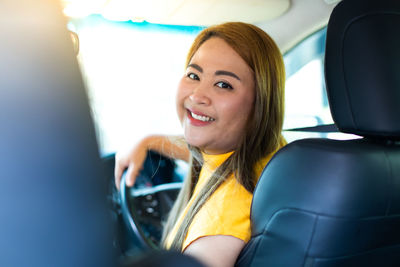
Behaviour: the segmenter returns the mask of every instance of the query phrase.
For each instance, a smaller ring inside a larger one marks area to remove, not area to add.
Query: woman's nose
[[[208,88],[204,87],[206,86],[199,85],[193,90],[189,97],[189,99],[193,102],[197,104],[207,105],[211,103],[211,100]]]

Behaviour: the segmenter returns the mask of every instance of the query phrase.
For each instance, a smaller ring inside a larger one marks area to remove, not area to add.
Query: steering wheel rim
[[[138,220],[138,216],[132,208],[129,199],[129,192],[132,189],[126,186],[126,177],[125,172],[121,180],[119,195],[120,195],[122,216],[123,220],[126,225],[128,230],[128,234],[133,238],[135,242],[134,242],[137,249],[142,251],[146,250],[155,249],[159,247],[146,237],[144,233],[140,228]]]

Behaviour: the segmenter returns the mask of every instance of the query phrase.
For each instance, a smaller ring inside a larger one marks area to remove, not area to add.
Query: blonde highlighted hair
[[[284,95],[285,73],[283,59],[278,47],[269,35],[259,28],[250,24],[239,22],[230,22],[207,28],[200,32],[194,41],[187,56],[186,66],[188,66],[193,56],[203,43],[212,38],[220,38],[224,41],[241,56],[254,73],[255,89],[255,97],[254,106],[248,120],[245,134],[232,155],[214,172],[189,209],[174,238],[170,249],[181,250],[190,225],[194,217],[206,201],[229,176],[233,174],[239,183],[245,187],[249,192],[253,193],[257,179],[254,170],[257,163],[264,157],[276,150],[282,141],[281,135],[284,113]],[[193,193],[194,188],[197,182],[203,161],[199,148],[188,146],[192,153],[189,173],[171,211],[163,232],[162,242],[166,245],[165,240],[168,234],[172,230],[179,215],[185,208]]]

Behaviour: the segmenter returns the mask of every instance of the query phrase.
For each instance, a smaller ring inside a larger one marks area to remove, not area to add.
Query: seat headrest
[[[327,90],[332,116],[339,130],[346,132],[374,138],[383,138],[395,140],[400,140],[400,0],[344,0],[335,7],[328,23],[325,62],[325,73]]]

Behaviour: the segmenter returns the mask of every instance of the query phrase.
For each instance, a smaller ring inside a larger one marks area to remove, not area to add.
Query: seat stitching
[[[308,210],[296,208],[292,208],[286,207],[275,211],[270,217],[267,223],[261,228],[265,230],[261,232],[265,232],[268,229],[270,224],[274,218],[275,217],[279,215],[277,214],[287,211],[296,211],[314,215],[319,216],[323,216],[323,217],[339,219],[346,220],[368,220],[380,218],[384,217],[388,217],[388,216],[384,215],[377,216],[363,217],[352,217],[338,216],[334,216],[322,213],[313,212]],[[393,215],[389,216],[390,217],[400,217],[400,214],[395,214],[397,215]]]
[[[312,232],[309,240],[308,243],[306,251],[304,255],[303,264],[301,265],[305,266],[306,258],[308,257],[310,248],[316,231],[316,227],[319,220],[319,215],[317,215],[314,219],[314,223],[312,228]]]

